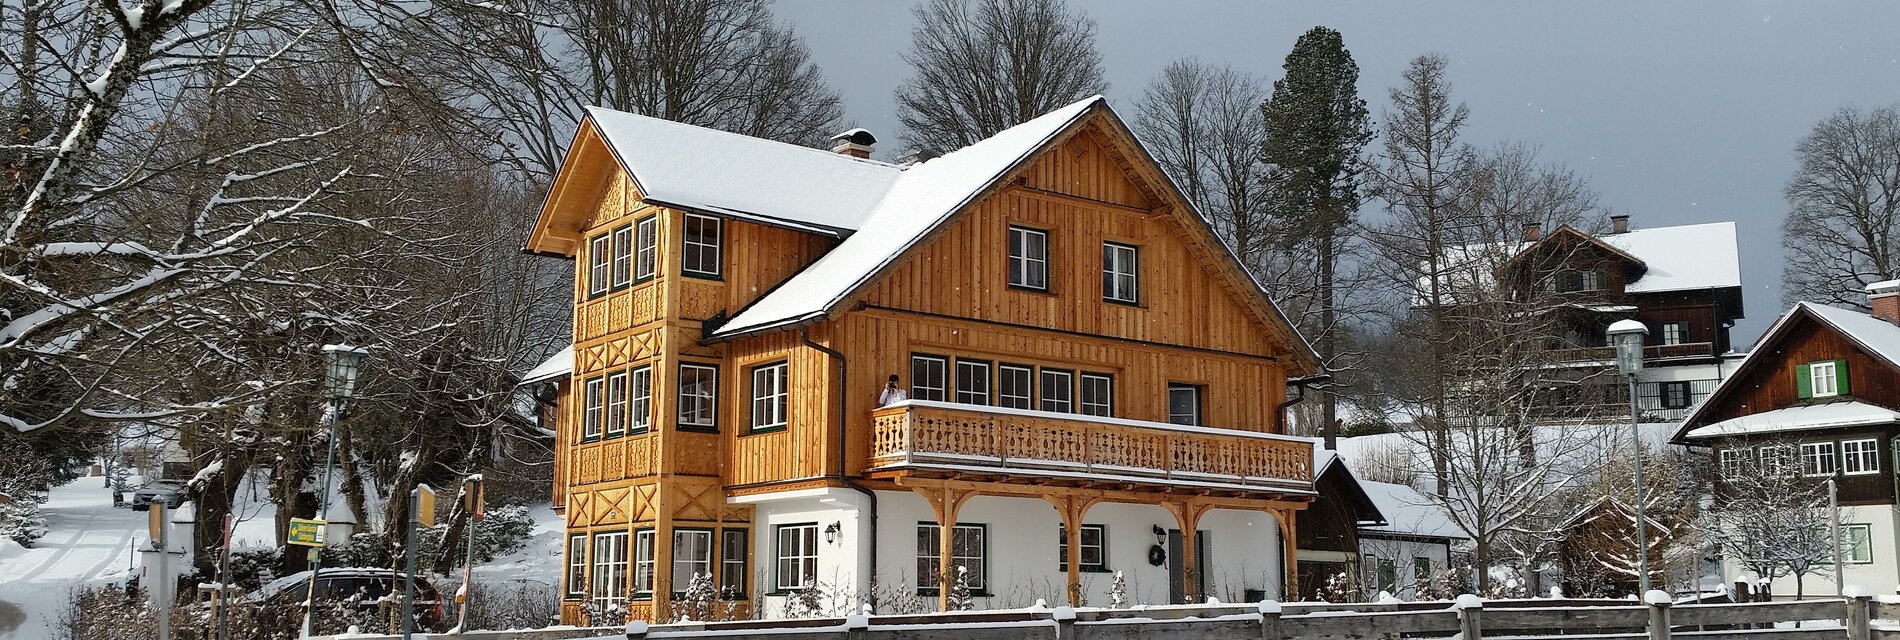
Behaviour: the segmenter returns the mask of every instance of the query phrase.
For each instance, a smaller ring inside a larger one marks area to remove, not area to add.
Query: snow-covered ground
[[[89,477],[52,489],[44,506],[49,532],[31,548],[23,548],[9,540],[0,539],[0,640],[28,640],[49,637],[50,626],[75,586],[123,583],[140,572],[137,549],[149,547],[146,512],[112,507],[111,495],[102,478]],[[545,503],[528,508],[536,521],[533,535],[521,550],[475,569],[476,579],[493,582],[520,580],[552,585],[559,579],[563,524]],[[233,507],[240,520],[233,533],[236,548],[275,546],[274,507],[268,500],[266,472],[258,472],[241,486]],[[460,574],[440,579],[446,592],[459,584]],[[141,484],[135,477],[131,486]]]

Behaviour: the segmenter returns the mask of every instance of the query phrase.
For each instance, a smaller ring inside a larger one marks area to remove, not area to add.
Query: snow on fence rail
[[[1635,640],[1900,640],[1900,627],[1875,628],[1871,620],[1900,621],[1900,602],[1879,602],[1868,597],[1756,603],[1704,604],[1639,603],[1627,600],[1497,600],[1485,602],[1466,595],[1456,602],[1326,604],[1322,603],[1171,606],[1112,610],[1066,608],[914,615],[719,622],[652,625],[636,622],[625,628],[556,628],[539,630],[481,631],[428,637],[470,640],[663,640],[699,638],[821,640],[1168,640],[1388,640],[1400,638]],[[394,635],[345,635],[332,640],[396,640]]]

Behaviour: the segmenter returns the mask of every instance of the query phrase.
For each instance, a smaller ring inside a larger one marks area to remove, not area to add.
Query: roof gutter
[[[1275,413],[1280,433],[1285,434],[1288,426],[1287,411],[1292,405],[1304,400],[1307,388],[1312,385],[1331,381],[1333,377],[1329,372],[1286,379],[1286,383],[1298,390],[1296,395],[1277,405]],[[1336,449],[1336,431],[1331,425],[1327,425],[1324,448],[1330,450]]]
[[[877,550],[878,498],[874,492],[860,485],[846,473],[847,452],[848,374],[847,360],[843,353],[813,341],[809,336],[809,325],[800,325],[799,336],[804,345],[824,353],[837,363],[838,390],[836,394],[837,410],[837,430],[838,434],[835,478],[848,487],[865,496],[867,500],[868,510],[864,536],[868,547],[870,576],[874,581],[877,571]]]

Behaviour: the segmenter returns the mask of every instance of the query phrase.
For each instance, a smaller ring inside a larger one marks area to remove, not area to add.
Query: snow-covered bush
[[[818,617],[826,614],[826,600],[825,589],[818,583],[814,581],[808,581],[805,587],[794,592],[785,601],[785,618],[807,618]]]
[[[739,612],[736,603],[721,601],[711,575],[707,573],[694,573],[680,598],[672,601],[669,605],[670,611],[667,617],[669,621],[716,621],[732,619]]]
[[[954,611],[969,611],[974,609],[974,603],[968,582],[967,567],[960,565],[956,568],[956,577],[950,586],[950,590],[948,595],[947,610]]]
[[[1109,608],[1116,609],[1127,608],[1129,604],[1127,587],[1122,571],[1116,571],[1107,594],[1109,598]]]
[[[47,522],[37,497],[31,495],[14,497],[0,494],[0,538],[9,539],[23,546],[29,546],[47,533]]]
[[[229,583],[241,591],[251,591],[278,578],[277,571],[282,565],[282,548],[243,547],[232,549],[229,570]]]
[[[467,629],[517,629],[542,627],[558,616],[560,598],[553,586],[535,581],[513,580],[496,583],[479,580],[470,585]]]
[[[1340,572],[1327,577],[1326,581],[1317,589],[1314,595],[1315,599],[1323,602],[1336,603],[1352,602],[1360,600],[1360,595],[1347,572]]]

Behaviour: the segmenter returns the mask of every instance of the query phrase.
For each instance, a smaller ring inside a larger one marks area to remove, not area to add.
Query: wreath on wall
[[[1161,566],[1165,564],[1167,559],[1167,552],[1160,544],[1151,545],[1148,554],[1148,561],[1153,566]]]

